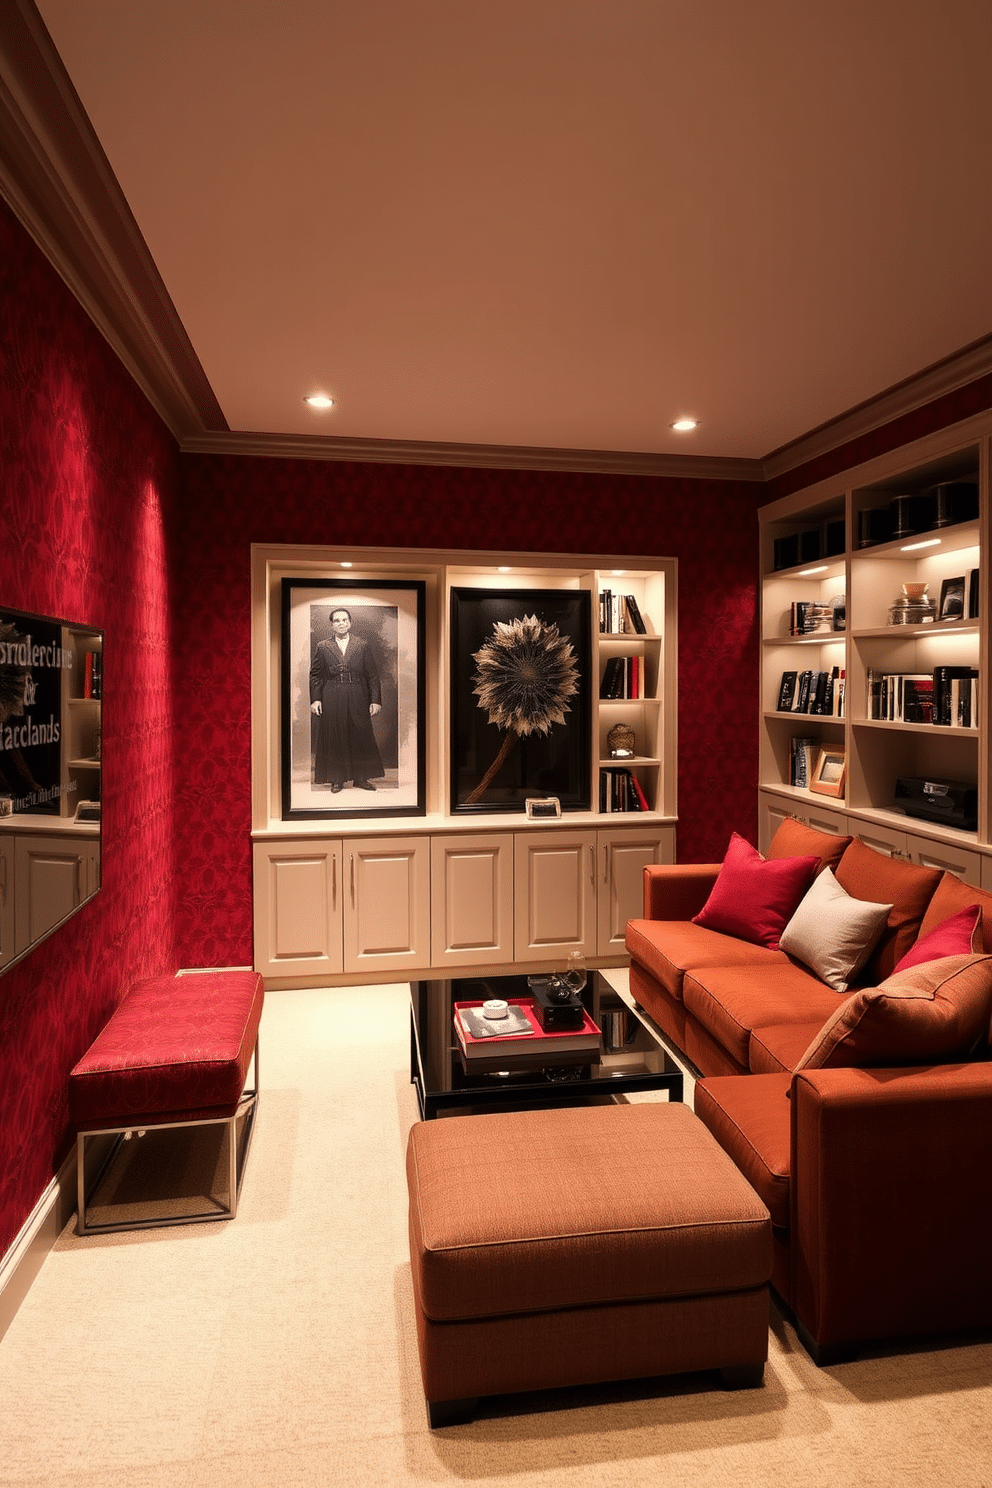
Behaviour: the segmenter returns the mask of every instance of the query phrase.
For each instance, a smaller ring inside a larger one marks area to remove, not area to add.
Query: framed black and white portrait
[[[425,645],[425,585],[422,581],[288,578],[282,579],[282,819],[422,815],[425,811],[424,667]]]

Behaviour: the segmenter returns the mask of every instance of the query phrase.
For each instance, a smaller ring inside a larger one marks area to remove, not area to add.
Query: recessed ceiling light
[[[320,393],[316,393],[309,396],[304,397],[303,401],[312,409],[319,411],[326,411],[334,406],[334,400],[326,394]]]
[[[498,572],[503,573],[507,573],[512,571],[510,566],[498,566]]]
[[[691,416],[683,416],[674,421],[671,426],[674,431],[679,432],[690,432],[694,430],[698,427],[699,421]]]
[[[351,561],[341,561],[339,565],[343,568],[350,568],[354,565]]]

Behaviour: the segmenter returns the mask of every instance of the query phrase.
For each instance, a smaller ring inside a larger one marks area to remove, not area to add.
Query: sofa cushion
[[[633,960],[648,970],[672,997],[682,1000],[684,972],[699,968],[725,965],[760,968],[770,964],[787,963],[786,955],[699,926],[690,921],[629,920],[626,928],[625,945]]]
[[[992,995],[992,955],[963,955],[927,962],[895,974],[878,987],[856,991],[824,1026],[798,1062],[795,1069],[879,1066],[913,1063],[931,1063],[967,1058],[988,1030]]]
[[[782,933],[781,949],[794,956],[837,992],[844,993],[867,960],[894,906],[890,903],[874,903],[849,895],[838,883],[832,871],[827,867],[816,879]]]
[[[693,918],[693,923],[773,950],[778,949],[779,936],[806,890],[819,864],[816,856],[767,860],[734,831],[715,884],[701,911]]]
[[[792,1071],[820,1031],[823,1023],[811,1022],[788,1022],[760,1027],[752,1030],[749,1048],[749,1069],[754,1074],[775,1074]]]
[[[809,1038],[835,1012],[838,1004],[837,995],[812,975],[784,959],[781,963],[753,971],[736,967],[698,968],[686,974],[682,996],[686,1010],[721,1043],[742,1067],[750,1068],[750,1042],[752,1030],[764,1025],[791,1021],[810,1031]],[[797,1057],[807,1047],[808,1039],[797,1050]]]
[[[696,1083],[694,1095],[695,1112],[748,1180],[768,1209],[774,1226],[785,1229],[790,1225],[790,1103],[787,1096],[792,1080],[791,1074],[774,1074],[747,1078],[727,1077],[708,1078]]]
[[[981,905],[983,912],[982,934],[984,951],[992,953],[992,894],[964,882],[954,874],[944,871],[924,914],[919,935],[926,935],[949,916],[957,911],[970,905]]]
[[[921,933],[920,937],[896,966],[895,974],[926,961],[962,954],[980,954],[984,950],[982,929],[983,913],[981,905],[968,905],[942,921],[926,934]]]
[[[827,833],[811,827],[795,818],[785,818],[777,829],[771,841],[766,855],[768,859],[775,859],[813,855],[819,858],[818,872],[827,867],[835,869],[846,849],[853,840],[852,836]]]
[[[877,902],[886,901],[893,904],[887,925],[863,970],[862,982],[866,985],[876,985],[894,972],[895,967],[917,939],[924,914],[940,881],[941,870],[927,868],[883,855],[856,839],[847,847],[836,872],[837,882],[853,897]]]

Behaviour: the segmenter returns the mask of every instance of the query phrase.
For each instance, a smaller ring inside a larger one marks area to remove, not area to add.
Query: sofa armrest
[[[806,1070],[796,1076],[791,1087],[791,1201],[792,1303],[799,1320],[817,1347],[992,1324],[992,1062],[912,1068]]]
[[[721,864],[688,864],[684,865],[649,865],[644,868],[644,918],[656,920],[691,920],[703,907],[720,871]]]

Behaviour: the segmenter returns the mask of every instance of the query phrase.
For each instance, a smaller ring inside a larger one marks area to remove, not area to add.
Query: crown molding
[[[598,473],[642,477],[761,482],[764,478],[761,461],[631,452],[565,449],[549,447],[495,446],[455,443],[231,432],[199,435],[180,440],[182,452],[260,457],[521,470]]]
[[[0,0],[0,193],[82,305],[176,437],[228,425],[113,172],[33,1]]]
[[[769,481],[825,455],[854,440],[992,372],[992,334],[978,340],[891,387],[767,455],[763,461],[764,478]]]

